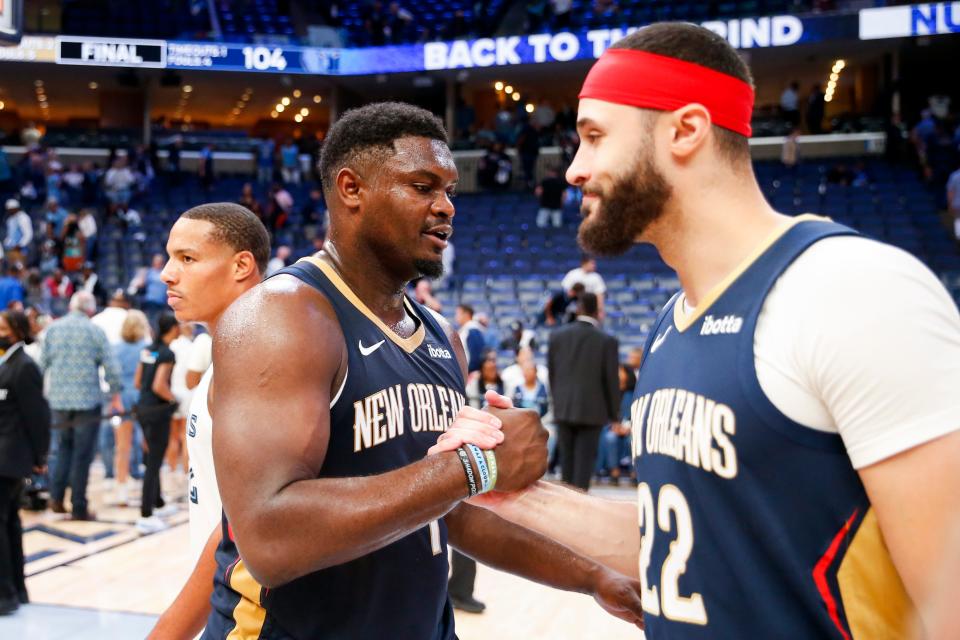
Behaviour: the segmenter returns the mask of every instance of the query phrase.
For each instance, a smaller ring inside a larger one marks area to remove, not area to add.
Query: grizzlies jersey
[[[218,550],[213,607],[204,638],[351,640],[389,638],[395,640],[450,640],[455,637],[453,612],[447,596],[447,532],[443,521],[436,521],[387,546],[355,560],[312,573],[277,588],[266,589],[257,584],[239,557],[228,522],[224,519],[224,541]],[[420,324],[411,338],[401,339],[369,311],[328,264],[310,257],[278,272],[296,277],[320,291],[334,308],[348,349],[347,375],[332,404],[328,450],[319,477],[352,477],[379,474],[411,464],[423,458],[465,403],[463,376],[452,347],[439,324],[428,311],[405,297],[408,311]]]
[[[795,259],[819,239],[855,232],[821,218],[801,217],[699,305],[692,318],[675,313],[679,295],[667,304],[648,340],[632,406],[633,455],[639,483],[640,574],[648,640],[829,638],[839,640],[907,637],[910,603],[884,544],[873,509],[839,435],[814,430],[790,420],[770,402],[758,383],[754,354],[754,335],[758,317],[770,288]]]

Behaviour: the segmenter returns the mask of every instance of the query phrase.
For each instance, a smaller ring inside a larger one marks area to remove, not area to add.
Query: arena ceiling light
[[[299,113],[294,116],[294,120],[298,123],[301,123],[303,120],[303,116]]]
[[[527,103],[525,106],[525,111],[528,113],[533,113],[535,110],[535,105],[531,103]]]
[[[319,104],[322,100],[322,97],[319,95],[314,95],[313,97],[313,101],[315,104]]]
[[[307,117],[309,114],[309,109],[305,107],[300,110],[300,115],[303,117]]]
[[[271,111],[270,116],[271,118],[276,119],[279,115],[279,113],[275,110],[273,111]]]
[[[497,81],[494,85],[495,90],[498,91],[503,91],[504,89],[504,83],[499,81]]]
[[[194,90],[193,89],[192,85],[184,85],[182,89],[183,93],[190,93]]]
[[[829,103],[833,100],[839,81],[840,75],[847,65],[844,59],[837,59],[832,66],[826,91],[824,95],[824,101]]]
[[[274,108],[276,112],[281,113],[285,110],[285,106],[281,103],[276,105],[275,106]]]
[[[6,106],[4,102],[2,101],[0,101],[0,111],[1,111],[6,108],[4,107]]]
[[[91,82],[88,84],[88,88],[92,90],[94,90],[98,89],[98,85],[99,86],[97,82]]]
[[[302,93],[299,89],[295,89],[292,93],[293,97],[296,98],[300,98],[302,94]]]
[[[289,97],[283,97],[280,102],[283,106],[289,106],[291,101]]]
[[[506,85],[503,90],[507,95],[511,94],[514,92],[514,88],[510,85]]]
[[[514,92],[512,95],[512,97],[513,101],[518,102],[520,101],[521,97],[519,93],[520,92]]]

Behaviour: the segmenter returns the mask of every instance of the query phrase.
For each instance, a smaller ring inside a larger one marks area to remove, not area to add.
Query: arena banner
[[[944,34],[953,34],[960,33],[960,2],[942,2],[867,9],[860,11],[859,36],[861,40],[908,37],[917,37]]]

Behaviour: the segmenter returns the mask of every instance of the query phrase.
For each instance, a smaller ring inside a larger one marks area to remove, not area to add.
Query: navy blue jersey
[[[280,587],[264,590],[250,575],[236,549],[228,522],[224,519],[224,539],[216,555],[218,566],[211,614],[204,639],[234,637],[268,639],[348,639],[449,640],[454,638],[454,618],[447,594],[447,533],[443,521],[435,522],[379,550],[352,561],[312,573]],[[330,266],[311,257],[277,272],[299,278],[321,292],[335,309],[349,354],[346,378],[331,405],[329,446],[319,477],[354,477],[384,473],[421,460],[465,403],[463,376],[452,347],[438,322],[427,310],[406,298],[407,310],[420,324],[412,337],[404,339],[396,335],[359,300]]]
[[[640,568],[648,640],[829,638],[839,640],[907,637],[909,601],[883,542],[874,512],[838,434],[817,431],[790,420],[771,403],[758,382],[753,353],[756,322],[768,292],[787,267],[812,244],[823,238],[855,233],[849,229],[817,218],[799,220],[729,280],[726,287],[702,301],[691,318],[678,311],[679,295],[667,304],[648,340],[632,407],[634,461],[639,482]]]

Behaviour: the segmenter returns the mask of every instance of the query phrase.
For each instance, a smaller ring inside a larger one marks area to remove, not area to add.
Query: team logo
[[[717,319],[710,315],[705,316],[701,329],[700,335],[738,334],[743,326],[743,318],[732,315],[727,315],[721,318]]]
[[[377,350],[385,343],[384,339],[374,344],[369,347],[365,347],[362,342],[362,340],[358,340],[358,345],[360,353],[364,356],[367,356],[373,353]]]
[[[198,417],[196,414],[191,414],[189,427],[188,430],[188,437],[196,437],[197,429],[196,425]]]
[[[449,350],[441,347],[435,347],[432,345],[427,345],[429,355],[434,358],[445,359],[452,359],[452,356]]]

